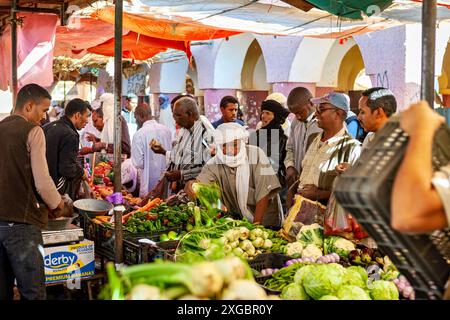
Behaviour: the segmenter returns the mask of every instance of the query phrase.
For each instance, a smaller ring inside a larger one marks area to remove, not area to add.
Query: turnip
[[[254,256],[256,251],[254,247],[253,246],[253,245],[247,249],[246,252],[249,256]]]
[[[263,232],[260,228],[256,228],[250,231],[249,239],[251,240],[254,240],[259,237],[262,237],[263,233]]]
[[[242,256],[244,252],[241,248],[237,247],[233,249],[233,254],[234,254],[238,256]]]
[[[270,239],[266,239],[264,242],[263,247],[265,249],[269,249],[271,248],[273,244],[271,240]]]
[[[245,240],[249,237],[249,233],[250,233],[249,229],[245,227],[240,227],[239,230],[239,239],[241,240]]]
[[[255,238],[252,242],[253,246],[256,248],[261,248],[264,244],[264,239],[260,237]]]
[[[252,248],[254,249],[253,245],[252,245],[251,241],[247,240],[243,240],[240,244],[239,247],[245,251],[250,250],[248,249]]]
[[[232,242],[231,241],[230,245],[232,248],[236,248],[239,247],[240,242],[237,240]]]
[[[223,250],[225,253],[229,253],[234,249],[229,245],[224,245]]]
[[[268,239],[269,237],[269,233],[267,231],[263,231],[262,236],[263,239]]]

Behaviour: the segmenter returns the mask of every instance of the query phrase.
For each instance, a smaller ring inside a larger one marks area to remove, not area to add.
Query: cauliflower
[[[316,245],[318,247],[322,247],[323,245],[323,229],[319,224],[315,223],[314,224],[302,226],[298,234],[297,235],[297,240],[301,242],[305,245],[312,244]]]
[[[285,246],[285,254],[289,256],[300,255],[301,255],[303,250],[303,246],[302,243],[298,242],[292,242],[294,243],[290,243]]]
[[[325,239],[324,244],[324,250],[325,254],[333,253],[333,252],[339,255],[340,256],[347,257],[350,251],[355,250],[356,248],[354,244],[350,241],[341,237],[334,236],[330,236]]]
[[[322,252],[320,248],[313,244],[309,244],[303,249],[302,254],[302,258],[308,257],[312,258],[316,260],[321,256],[322,256]]]

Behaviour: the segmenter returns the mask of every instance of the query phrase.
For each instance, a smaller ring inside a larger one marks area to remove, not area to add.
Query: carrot
[[[163,201],[159,198],[154,198],[156,199],[151,200],[144,206],[123,216],[122,219],[122,223],[125,224],[131,216],[138,212],[145,212],[150,210],[160,204]]]

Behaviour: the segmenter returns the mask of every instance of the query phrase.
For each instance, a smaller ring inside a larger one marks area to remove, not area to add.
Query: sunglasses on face
[[[317,106],[315,109],[318,114],[322,114],[324,112],[328,110],[335,110],[337,109],[333,107],[323,108]]]

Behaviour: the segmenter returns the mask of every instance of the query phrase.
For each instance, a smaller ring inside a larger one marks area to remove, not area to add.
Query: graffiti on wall
[[[146,81],[146,73],[140,72],[142,73],[137,73],[131,76],[127,79],[127,88],[126,93],[129,94],[133,93],[138,96],[144,96],[146,87],[145,85]]]
[[[386,69],[385,71],[381,73],[377,73],[376,78],[376,86],[379,87],[390,88],[389,81],[388,73]]]

